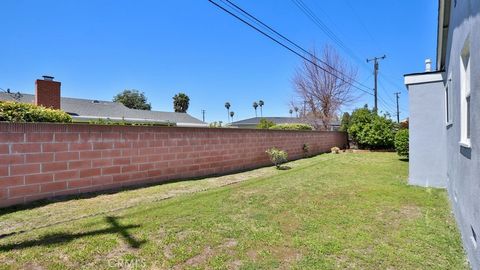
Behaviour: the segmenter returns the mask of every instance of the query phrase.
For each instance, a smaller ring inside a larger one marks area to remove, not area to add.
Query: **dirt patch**
[[[182,264],[174,266],[174,269],[183,269],[187,267],[194,267],[202,265],[208,262],[209,259],[217,255],[222,253],[226,253],[233,256],[233,250],[231,250],[239,244],[235,239],[226,239],[225,242],[213,248],[209,246],[205,247],[201,253],[194,256],[190,258]],[[241,265],[241,262],[236,261],[231,263],[235,265],[239,264],[237,268]],[[173,254],[172,255],[173,258]]]

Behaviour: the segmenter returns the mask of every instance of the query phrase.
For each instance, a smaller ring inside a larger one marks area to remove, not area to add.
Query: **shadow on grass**
[[[110,226],[109,228],[87,232],[81,233],[72,234],[64,233],[55,233],[46,235],[39,239],[35,240],[30,240],[18,243],[14,243],[5,245],[0,245],[0,251],[4,251],[19,250],[32,247],[41,246],[48,246],[56,244],[64,244],[83,237],[96,235],[107,234],[119,234],[131,248],[138,248],[147,241],[140,241],[136,240],[133,236],[128,233],[128,229],[137,228],[141,225],[127,225],[123,226],[119,224],[116,218],[110,216],[106,216],[105,220]]]
[[[405,162],[409,162],[409,158],[399,158],[399,160]]]

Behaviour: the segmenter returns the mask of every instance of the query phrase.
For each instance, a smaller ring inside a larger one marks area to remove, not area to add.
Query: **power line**
[[[250,27],[260,33],[291,52],[320,69],[328,73],[338,79],[350,85],[354,88],[370,95],[374,95],[373,94],[357,86],[353,83],[347,81],[321,66],[306,57],[293,49],[287,45],[286,45],[274,37],[250,23],[245,20],[212,0],[207,0],[211,3],[230,15],[234,17]],[[340,73],[338,70],[334,69],[333,70]],[[358,82],[354,80],[354,82],[358,84]]]
[[[246,15],[252,19],[256,22],[265,27],[273,33],[277,35],[297,48],[306,54],[320,62],[324,65],[334,70],[343,76],[350,80],[354,81],[359,85],[366,88],[366,89],[371,90],[370,87],[358,81],[353,78],[348,76],[337,69],[333,67],[326,62],[320,59],[313,54],[296,43],[290,39],[280,33],[268,25],[263,22],[253,15],[231,1],[229,0],[219,0],[239,10]]]

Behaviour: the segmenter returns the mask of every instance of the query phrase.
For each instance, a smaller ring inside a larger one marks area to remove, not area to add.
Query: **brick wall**
[[[30,123],[20,124],[0,123],[0,207],[56,196],[110,189],[130,185],[164,181],[172,179],[221,174],[244,169],[254,168],[269,164],[265,150],[273,146],[286,150],[290,159],[303,157],[302,145],[307,142],[312,154],[328,151],[333,146],[343,146],[346,142],[346,134],[338,132],[265,131],[259,130],[162,127],[108,126],[73,124],[38,124]]]

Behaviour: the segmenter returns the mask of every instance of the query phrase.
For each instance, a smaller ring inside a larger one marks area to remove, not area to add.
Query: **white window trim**
[[[452,74],[450,73],[448,77],[447,81],[445,85],[445,118],[446,128],[450,127],[453,123],[452,103],[452,78]]]
[[[469,37],[467,37],[460,56],[460,99],[460,111],[461,115],[460,122],[460,132],[461,134],[459,143],[462,147],[469,148],[471,147],[471,140],[467,136],[469,123],[467,123],[468,119],[467,104],[467,100],[470,96],[471,93],[470,84],[471,77],[470,76],[471,56],[470,51]],[[466,69],[464,66],[464,56],[468,53],[468,63]]]

